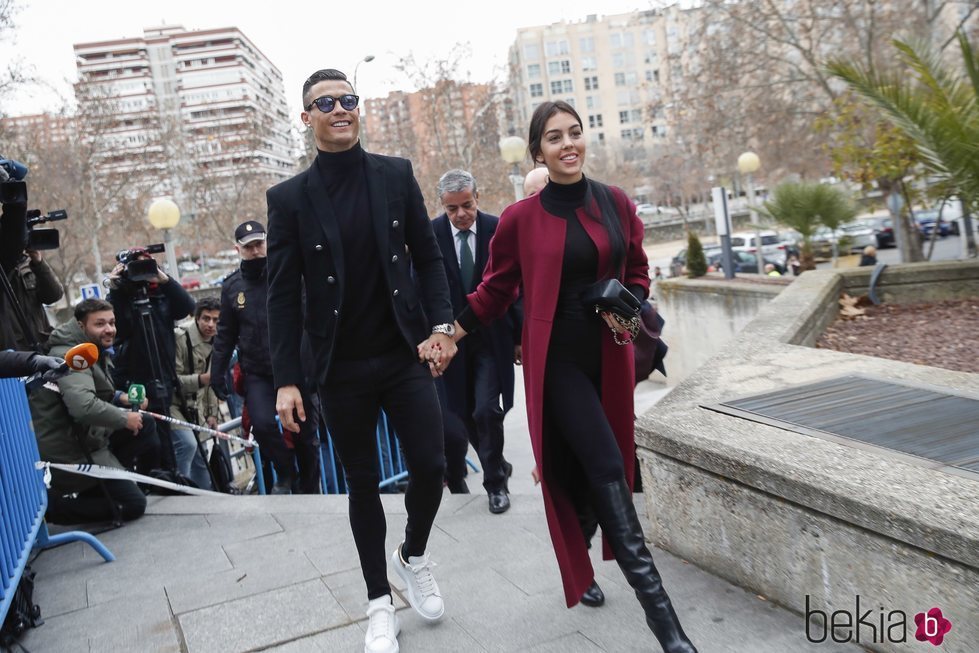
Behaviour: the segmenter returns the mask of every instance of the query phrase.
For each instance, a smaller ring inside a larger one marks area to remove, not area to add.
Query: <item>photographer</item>
[[[114,267],[108,278],[110,290],[108,299],[115,312],[118,330],[114,343],[113,361],[115,365],[114,378],[116,387],[123,390],[135,383],[145,385],[151,411],[164,415],[169,414],[173,394],[177,386],[177,377],[174,365],[176,349],[174,330],[175,323],[194,313],[195,302],[182,286],[153,264],[146,264],[154,259],[146,249],[138,248],[118,253],[117,258],[122,261]],[[158,426],[162,448],[162,466],[171,471],[176,469],[176,461],[169,428],[161,422]]]
[[[107,352],[116,334],[115,319],[111,305],[100,299],[85,299],[76,306],[73,320],[56,327],[49,340],[52,356],[63,357],[72,346],[84,342],[91,342],[99,348],[99,360],[88,369],[75,372],[56,381],[57,391],[43,386],[30,395],[29,402],[41,459],[53,463],[82,464],[88,463],[119,468],[136,467],[142,474],[158,467],[160,445],[153,420],[143,418],[139,413],[119,409],[129,407],[128,396],[115,390],[111,379],[112,365]],[[124,520],[135,519],[143,514],[146,504],[145,496],[135,483],[129,481],[109,480],[103,482],[104,492],[97,479],[53,470],[47,517],[51,523],[70,524],[113,520],[115,509]],[[106,493],[116,507],[109,503]]]
[[[10,320],[15,340],[15,349],[24,350],[33,349],[34,343],[44,345],[47,341],[52,329],[44,308],[44,304],[52,304],[63,298],[63,290],[49,266],[44,262],[40,251],[28,249],[23,252],[19,261],[7,275],[17,301],[27,320],[30,333],[24,333],[18,321],[4,310],[3,320]]]
[[[180,324],[175,331],[176,343],[176,369],[179,385],[170,413],[171,417],[196,424],[204,424],[211,428],[217,428],[219,411],[218,401],[210,387],[211,379],[210,368],[213,340],[217,330],[220,312],[220,303],[217,298],[205,297],[197,303],[193,319]],[[176,457],[178,471],[189,478],[201,489],[213,489],[207,465],[198,445],[197,435],[189,429],[174,427],[171,431]]]
[[[0,269],[5,277],[15,269],[23,251],[27,236],[27,191],[26,184],[23,180],[27,173],[27,169],[14,162],[0,157]],[[16,348],[17,338],[13,325],[15,318],[13,299],[5,287],[0,290],[0,349]]]

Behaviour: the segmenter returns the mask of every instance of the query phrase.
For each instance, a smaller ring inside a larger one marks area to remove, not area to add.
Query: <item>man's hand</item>
[[[205,421],[208,428],[216,430],[219,426],[217,416],[207,416]]]
[[[217,378],[210,386],[216,397],[221,401],[227,401],[229,394],[228,388],[224,378]]]
[[[294,385],[287,385],[279,388],[277,392],[276,405],[276,410],[280,420],[283,429],[297,433],[300,431],[299,422],[306,422],[306,417],[302,397],[298,386]]]
[[[514,345],[514,365],[522,365],[522,345]]]
[[[141,429],[143,424],[142,415],[135,412],[126,412],[126,428],[136,434]]]
[[[70,372],[70,368],[63,359],[56,357],[35,354],[29,359],[32,366],[33,373],[40,374],[43,381],[47,382],[56,380],[66,375]]]
[[[25,251],[29,258],[31,263],[38,263],[42,261],[42,255],[40,251],[30,249],[26,249]]]
[[[200,385],[203,387],[210,385],[210,380],[211,376],[210,372],[206,372],[198,376]]]

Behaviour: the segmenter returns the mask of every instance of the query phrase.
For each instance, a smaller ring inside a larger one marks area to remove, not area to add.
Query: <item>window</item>
[[[570,60],[561,60],[559,61],[552,61],[548,63],[548,71],[550,75],[569,74],[571,71],[571,65]]]
[[[604,144],[605,140],[604,133],[602,132],[593,132],[591,135],[591,144]]]
[[[629,122],[629,111],[619,111],[619,120],[620,124],[623,124]]]
[[[597,62],[595,57],[588,56],[586,57],[581,57],[580,61],[581,63],[581,69],[584,71],[590,71],[597,70]]]
[[[573,93],[573,85],[572,80],[558,80],[550,82],[551,95],[558,95],[564,93]]]
[[[585,77],[584,81],[585,85],[585,90],[598,90],[599,87],[598,78],[597,76],[592,76],[590,77]]]
[[[595,114],[593,115],[589,115],[589,127],[592,128],[603,127],[603,119],[601,114]]]
[[[624,52],[615,52],[612,56],[612,62],[614,68],[621,68],[625,67],[626,58]]]
[[[642,109],[634,109],[630,111],[630,120],[633,122],[642,122]]]
[[[530,84],[529,88],[531,97],[542,97],[544,94],[543,89],[543,85],[539,83],[533,83],[535,84]]]
[[[625,86],[626,84],[625,73],[617,72],[619,73],[615,73],[614,78],[615,82],[614,82],[616,86]]]
[[[625,48],[632,47],[634,43],[634,35],[630,32],[616,32],[609,35],[609,43],[611,48]]]
[[[536,61],[540,59],[540,49],[538,44],[534,43],[528,43],[523,46],[523,50],[524,58],[528,61]]]
[[[658,55],[656,51],[651,50],[644,53],[644,63],[649,64],[655,64],[658,59]]]
[[[581,52],[594,52],[595,49],[594,38],[589,36],[590,37],[581,37],[579,40],[579,48]]]
[[[565,98],[565,102],[571,106],[571,107],[575,107],[575,99],[572,97],[567,97],[569,98]]]
[[[647,29],[643,31],[643,42],[647,45],[655,45],[656,39],[655,31],[651,29]]]
[[[528,78],[536,78],[541,76],[541,68],[540,64],[531,64],[527,66],[527,72]]]
[[[600,96],[592,96],[590,95],[586,97],[586,105],[588,109],[597,109],[601,107]]]
[[[545,43],[545,55],[549,57],[570,54],[569,45],[567,40],[550,41]]]

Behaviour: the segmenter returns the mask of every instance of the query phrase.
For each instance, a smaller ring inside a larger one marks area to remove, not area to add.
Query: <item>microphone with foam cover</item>
[[[98,362],[99,356],[98,348],[94,343],[86,342],[74,346],[66,352],[64,358],[71,370],[76,371],[82,371],[88,369]]]

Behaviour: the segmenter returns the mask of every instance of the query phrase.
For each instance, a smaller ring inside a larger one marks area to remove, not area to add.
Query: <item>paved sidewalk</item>
[[[42,553],[33,566],[37,576],[35,595],[47,623],[28,633],[21,644],[30,652],[163,652],[216,653],[267,650],[287,653],[363,651],[366,593],[349,527],[346,496],[154,497],[144,518],[99,536],[118,558],[106,565],[89,546],[76,543]],[[446,605],[446,615],[437,625],[425,622],[405,605],[400,579],[391,574],[402,624],[401,649],[404,653],[529,652],[659,651],[636,600],[614,562],[603,562],[593,549],[596,573],[608,599],[604,608],[565,607],[556,561],[548,536],[540,492],[531,479],[532,458],[523,407],[522,384],[518,383],[517,406],[508,416],[506,454],[516,470],[510,484],[513,509],[500,516],[490,515],[478,473],[468,479],[473,495],[445,495],[429,546]],[[661,551],[653,552],[686,629],[702,653],[834,653],[861,649],[842,645],[806,643],[802,618]],[[393,550],[403,534],[405,519],[402,495],[382,495],[388,519],[387,550]],[[642,414],[668,391],[663,385],[646,381],[637,388],[636,411]]]

